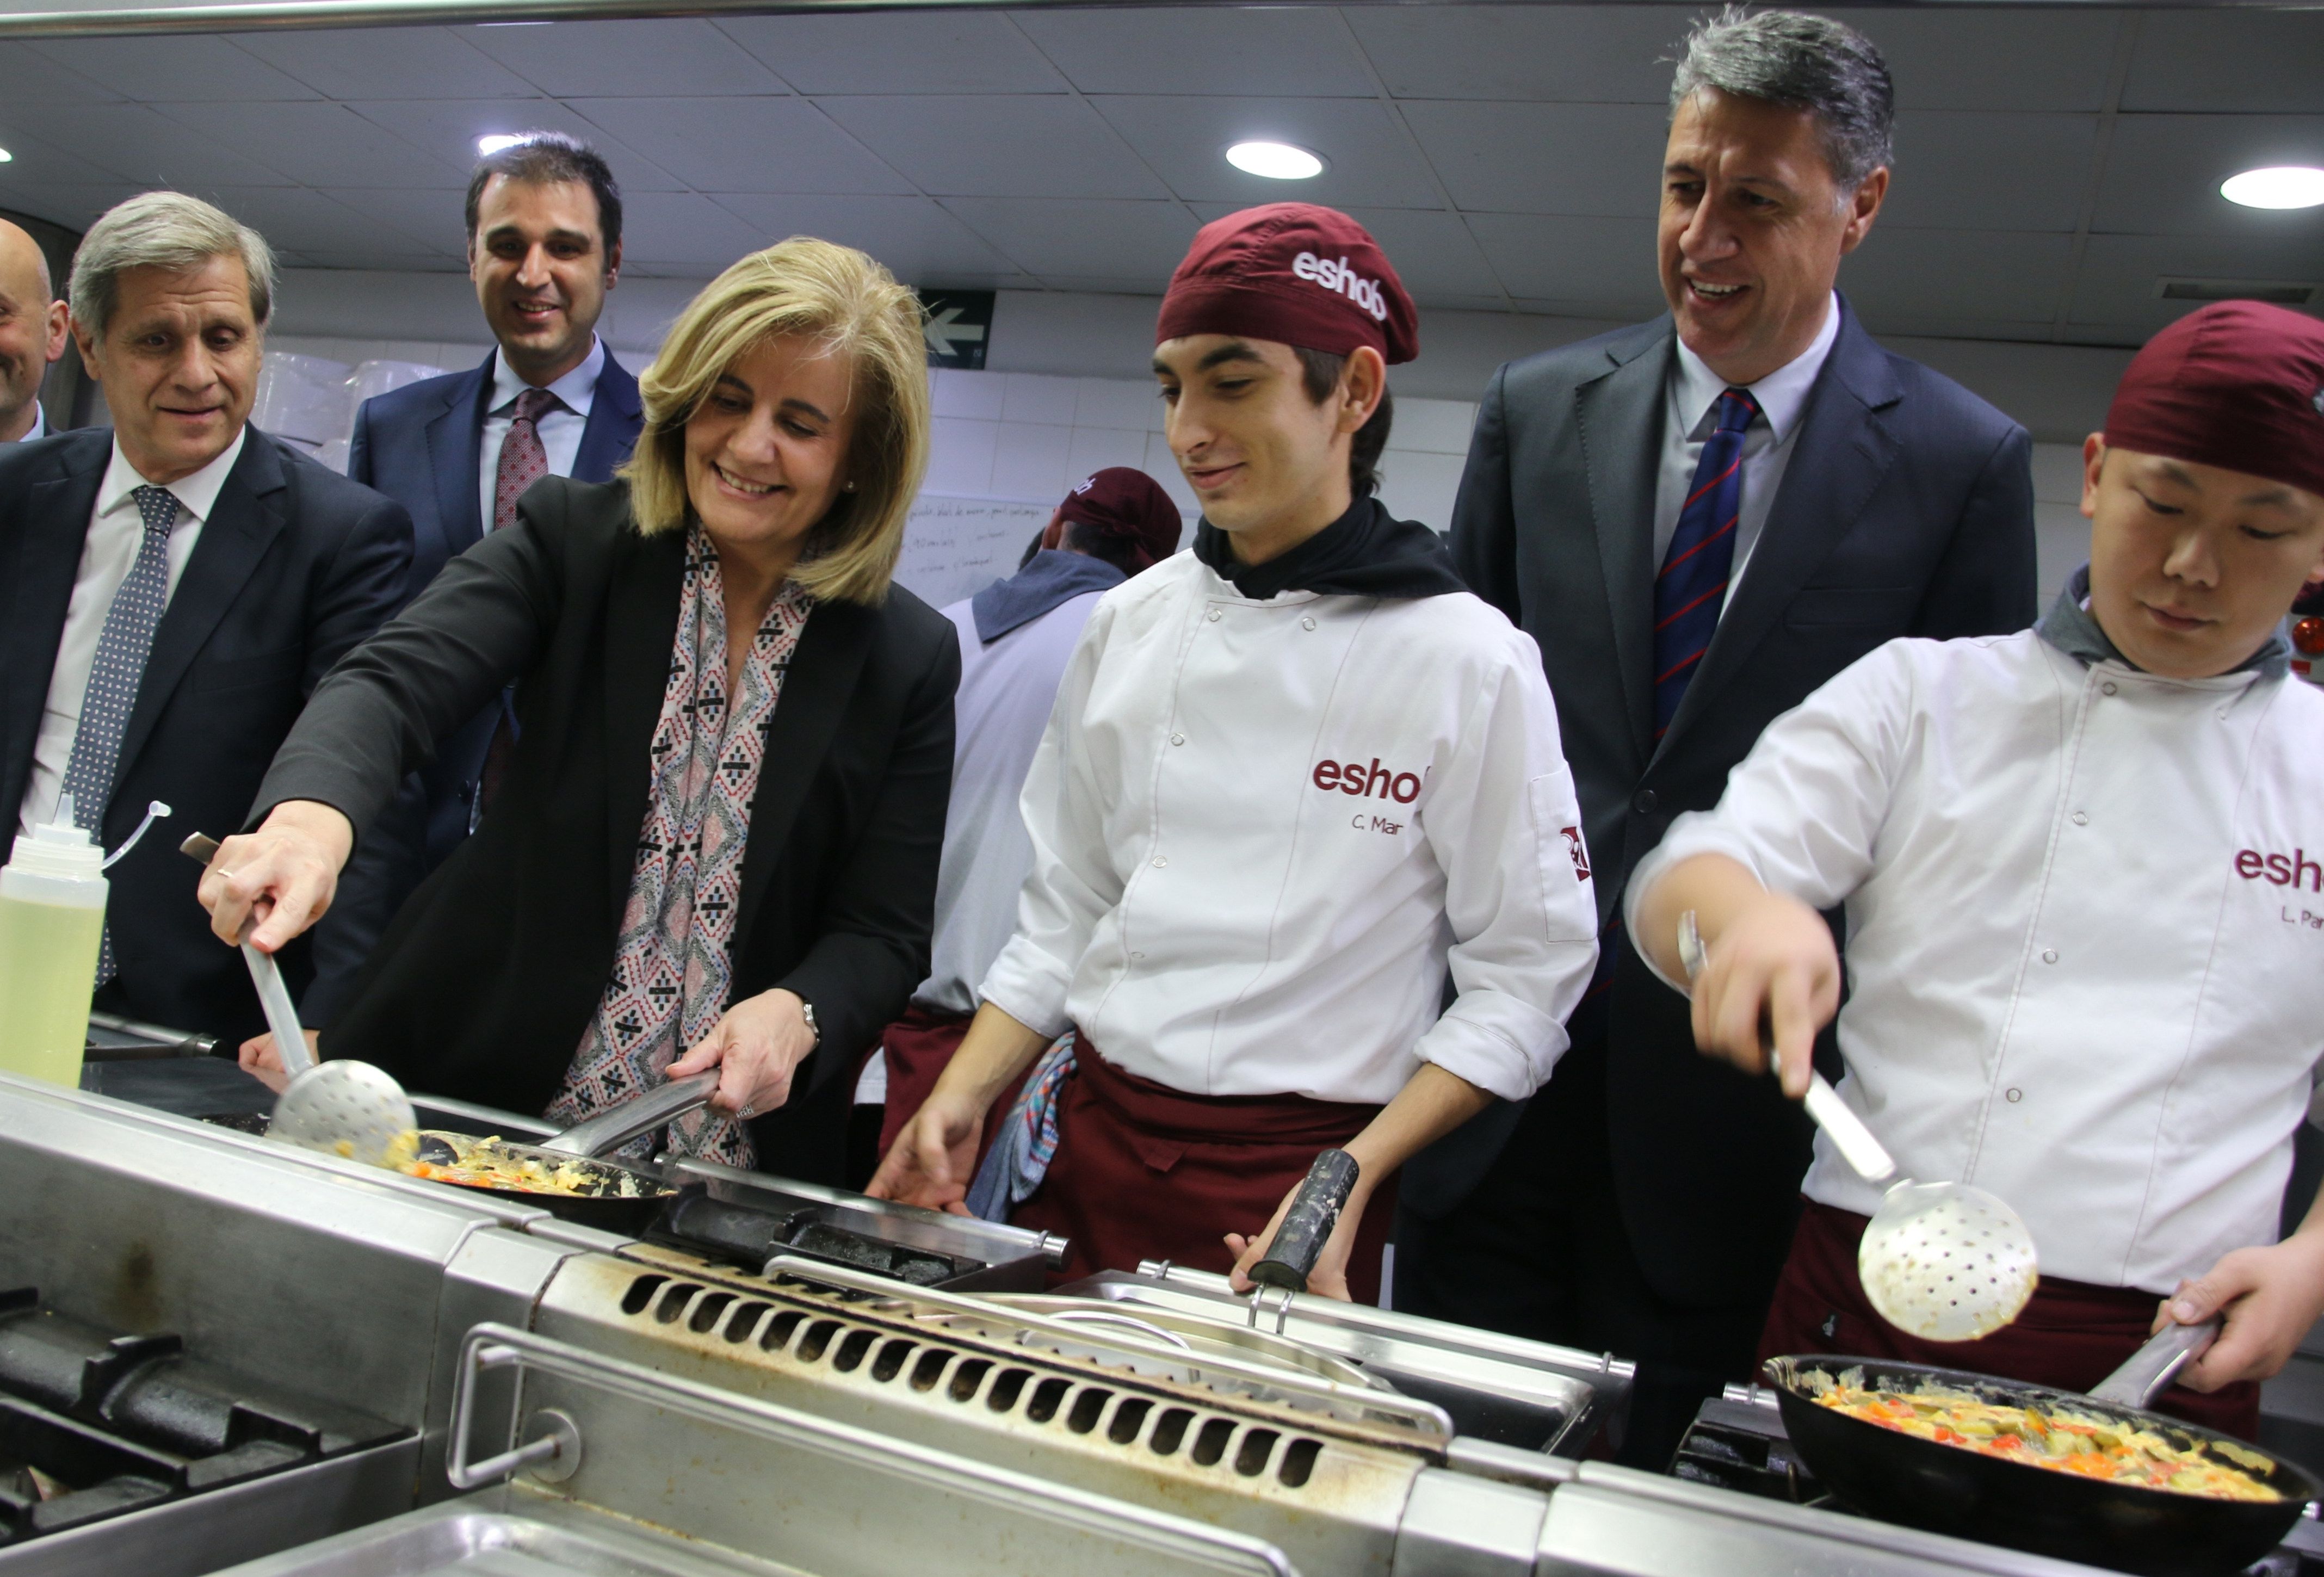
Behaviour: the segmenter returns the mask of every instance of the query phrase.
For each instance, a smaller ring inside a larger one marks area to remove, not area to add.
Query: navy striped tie
[[[1760,411],[1748,392],[1729,388],[1720,395],[1716,429],[1705,441],[1693,480],[1655,584],[1653,657],[1655,668],[1655,738],[1665,733],[1715,632],[1731,572],[1742,488],[1742,449],[1746,429]]]

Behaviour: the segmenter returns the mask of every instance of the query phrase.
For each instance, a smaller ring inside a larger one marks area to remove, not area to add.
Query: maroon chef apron
[[[2096,1286],[2044,1276],[2026,1307],[2014,1323],[1978,1341],[1936,1342],[1908,1335],[1878,1316],[1862,1292],[1857,1268],[1858,1247],[1869,1218],[1805,1200],[1803,1213],[1760,1342],[1760,1359],[1795,1352],[1857,1356],[1964,1370],[2073,1392],[2088,1393],[2146,1342],[2159,1297],[2137,1289]],[[2153,1402],[2152,1409],[2247,1441],[2257,1438],[2261,1389],[2255,1381],[2241,1381],[2206,1394],[2174,1384]]]
[[[887,1078],[884,1113],[877,1147],[883,1159],[903,1127],[926,1102],[964,1038],[973,1018],[914,1004],[883,1031],[879,1049],[885,1055]],[[980,1166],[1001,1127],[1000,1117],[1013,1108],[1023,1082],[1032,1070],[1030,1065],[1004,1088],[987,1118],[974,1165]]]
[[[1071,1240],[1067,1263],[1050,1277],[1053,1286],[1109,1268],[1132,1271],[1145,1259],[1224,1273],[1233,1267],[1224,1233],[1258,1234],[1323,1150],[1346,1145],[1379,1113],[1379,1106],[1325,1102],[1297,1095],[1198,1097],[1116,1068],[1083,1039],[1060,1100],[1057,1149],[1041,1185],[1010,1214],[1010,1224],[1054,1232]],[[1382,1254],[1396,1205],[1393,1176],[1375,1189],[1360,1222],[1348,1268],[1349,1288],[1358,1302],[1378,1303]]]

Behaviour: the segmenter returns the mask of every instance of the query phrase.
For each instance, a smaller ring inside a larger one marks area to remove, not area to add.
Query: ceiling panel
[[[34,51],[32,45],[19,42],[0,42],[0,106],[13,107],[36,104],[105,102],[119,97],[112,90]]]
[[[2095,161],[2098,123],[2097,115],[1922,110],[1900,113],[1895,132],[1896,163],[1883,218],[1901,226],[2069,231],[2079,226]]]
[[[327,187],[466,187],[468,161],[444,160],[398,136],[346,106],[328,102],[262,103],[157,106],[183,127],[177,134],[180,141],[214,141],[301,184]]]
[[[419,237],[404,234],[382,214],[360,212],[348,204],[301,187],[201,188],[194,192],[258,231],[278,250],[295,252],[345,249],[351,235],[370,240],[383,251],[406,254],[443,250]]]
[[[2092,227],[2098,231],[2135,234],[2324,235],[2324,209],[2255,210],[2230,203],[2218,192],[2225,178],[2246,169],[2283,164],[2324,164],[2324,117],[2189,115],[2119,116],[2098,191]]]
[[[2324,113],[2324,11],[2271,11],[2254,8],[2144,12],[2122,101],[2124,110],[2248,113]]]
[[[237,45],[332,99],[369,99],[391,95],[407,98],[475,98],[530,94],[530,84],[466,42],[457,31],[444,28],[417,27],[250,33],[237,37]]]
[[[752,56],[706,22],[689,19],[463,27],[458,34],[541,90],[557,97],[662,95],[710,96],[783,92],[785,87]]]
[[[759,233],[773,239],[804,234],[859,248],[875,257],[908,283],[989,288],[1004,281],[1022,286],[1028,277],[956,217],[931,199],[920,197],[790,196],[723,194],[715,200]]]
[[[1664,105],[1668,97],[1671,55],[1687,25],[1687,14],[1674,7],[1552,5],[1351,6],[1343,13],[1391,93],[1403,97],[1612,102]]]
[[[1103,97],[1090,101],[1181,198],[1245,206],[1293,199],[1344,207],[1435,208],[1442,200],[1427,165],[1388,106],[1375,99]],[[1224,151],[1234,143],[1252,139],[1288,142],[1322,152],[1329,167],[1315,180],[1289,182],[1250,175],[1227,163]]]
[[[982,10],[721,19],[718,25],[800,93],[858,95],[929,93],[999,94],[1058,92],[1067,84],[1006,15]]]
[[[744,221],[707,198],[693,193],[647,192],[625,195],[623,226],[624,268],[647,272],[683,270],[704,278],[715,273],[743,255],[779,239]]]
[[[460,263],[433,253],[401,253],[364,250],[318,251],[294,254],[295,265],[322,269],[388,272],[397,273],[439,273],[462,272]]]
[[[0,193],[15,184],[114,184],[128,179],[123,172],[80,152],[32,134],[32,128],[69,134],[69,128],[60,128],[53,113],[33,106],[0,101],[0,146],[11,151],[11,161],[0,164]]]
[[[934,195],[1116,198],[1165,198],[1169,191],[1084,101],[1066,95],[1018,97],[917,96],[823,98],[816,101],[844,126],[923,190]]]
[[[230,186],[291,183],[281,173],[231,150],[220,137],[196,135],[184,125],[143,105],[57,106],[40,110],[38,120],[42,140],[121,179],[156,186],[218,184]]]
[[[787,97],[776,98],[574,99],[567,106],[617,137],[696,190],[716,192],[910,193],[913,187],[807,100]]]
[[[6,169],[0,166],[0,207],[78,230],[84,230],[109,208],[143,190],[143,187],[124,184],[15,182],[6,179]],[[57,281],[57,288],[61,295],[64,281]]]
[[[462,171],[456,184],[465,187],[466,174],[475,158],[475,141],[480,135],[540,130],[555,130],[588,141],[606,158],[623,192],[683,189],[685,183],[599,126],[551,98],[357,102],[348,107]]]
[[[1654,222],[1645,219],[1478,213],[1470,217],[1469,225],[1503,285],[1512,296],[1557,304],[1556,311],[1617,318],[1651,315],[1663,308],[1656,272]]]
[[[1368,229],[1389,258],[1408,290],[1425,305],[1441,306],[1488,300],[1494,308],[1505,305],[1499,281],[1461,215],[1452,212],[1356,207],[1346,211]],[[1197,217],[1206,224],[1235,210],[1236,205],[1222,203],[1194,204]]]
[[[2163,300],[2157,283],[2164,277],[2222,278],[2262,281],[2324,283],[2324,239],[2312,233],[2302,237],[2248,238],[2092,235],[2089,240],[2077,283],[2070,321],[2084,325],[2100,325],[2126,331],[2126,337],[2139,337],[2175,319],[2198,303]]]
[[[1878,228],[1841,266],[1838,285],[1876,326],[1885,317],[1966,324],[2048,324],[2061,306],[2072,255],[2073,237],[2062,235]]]
[[[1400,107],[1458,206],[1467,210],[1627,217],[1651,217],[1655,210],[1665,134],[1661,108],[1653,106],[1410,101]]]
[[[1195,8],[1126,7],[1019,13],[1018,24],[1079,89],[1091,94],[1266,96],[1281,97],[1370,96],[1379,91],[1371,72],[1338,13],[1329,7],[1213,7]]]
[[[2102,107],[2120,14],[2073,5],[2047,10],[1981,7],[1972,14],[1950,7],[1818,11],[1856,27],[1874,42],[1888,65],[1900,109],[1979,109],[2095,112]]]
[[[464,191],[443,188],[335,189],[328,194],[345,208],[367,217],[366,222],[343,231],[334,251],[366,236],[372,224],[381,225],[415,246],[464,260],[466,248]]]
[[[1108,287],[1160,291],[1199,226],[1184,204],[1164,201],[1074,201],[1051,198],[952,198],[944,205],[1019,267],[1047,281],[1064,276],[1107,279],[1117,282]]]
[[[219,36],[166,36],[51,40],[32,46],[40,54],[129,98],[145,102],[316,98],[315,90]]]

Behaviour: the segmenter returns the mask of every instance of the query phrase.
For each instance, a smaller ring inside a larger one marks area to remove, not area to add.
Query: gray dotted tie
[[[120,749],[154,635],[168,600],[167,548],[179,509],[178,499],[165,487],[146,484],[133,493],[143,524],[143,535],[135,561],[110,604],[100,635],[62,785],[74,800],[76,823],[102,844],[102,823],[113,788]],[[116,973],[108,928],[102,943],[96,983],[101,987]]]

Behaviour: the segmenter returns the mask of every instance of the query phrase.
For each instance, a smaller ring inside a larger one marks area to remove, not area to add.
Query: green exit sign
[[[961,370],[982,370],[985,364],[996,297],[991,290],[932,290],[918,292],[927,313],[923,331],[928,366]]]

